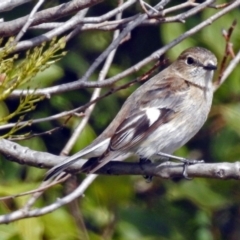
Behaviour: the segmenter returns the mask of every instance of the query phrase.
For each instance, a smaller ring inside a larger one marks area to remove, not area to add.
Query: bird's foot
[[[187,169],[189,165],[192,165],[200,163],[204,163],[204,160],[199,160],[189,159],[181,157],[175,156],[173,155],[160,152],[160,153],[156,154],[162,157],[165,157],[175,159],[183,163],[183,177],[186,179],[190,180],[192,179],[188,177]]]

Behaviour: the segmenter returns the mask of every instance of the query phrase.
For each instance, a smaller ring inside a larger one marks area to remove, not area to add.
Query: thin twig
[[[80,196],[82,196],[86,189],[88,188],[98,175],[94,174],[92,174],[85,178],[80,186],[73,192],[66,196],[47,206],[42,208],[37,208],[33,210],[25,211],[22,209],[16,211],[9,214],[0,216],[0,223],[8,223],[19,219],[33,217],[44,215],[55,210],[64,205],[65,205]]]
[[[226,66],[228,57],[230,55],[233,59],[235,56],[235,55],[232,48],[233,46],[231,42],[230,43],[230,39],[232,35],[233,31],[235,28],[237,23],[235,19],[232,24],[228,30],[227,31],[224,29],[222,30],[222,34],[226,42],[224,54],[224,56],[221,62],[220,67],[218,79],[216,84],[218,85],[222,77],[222,75]]]
[[[231,60],[228,66],[223,73],[221,78],[218,82],[218,83],[215,87],[215,91],[221,86],[232,72],[236,67],[239,64],[240,60],[240,50],[236,55],[234,59]]]
[[[29,15],[26,22],[19,33],[18,34],[14,40],[14,44],[16,44],[22,37],[26,32],[27,30],[34,20],[35,16],[35,14],[44,2],[46,0],[39,0],[38,2],[33,9]]]

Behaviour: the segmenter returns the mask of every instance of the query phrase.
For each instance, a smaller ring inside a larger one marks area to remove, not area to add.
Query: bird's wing
[[[118,127],[115,132],[111,139],[108,149],[111,151],[124,150],[130,149],[142,141],[148,136],[157,128],[161,125],[166,123],[170,121],[179,110],[179,107],[184,99],[189,88],[188,82],[183,79],[179,78],[175,78],[170,78],[164,79],[161,81],[153,82],[150,86],[141,96],[138,100],[138,103],[134,106],[133,106],[129,116],[124,119]]]
[[[110,141],[108,151],[116,151],[120,150],[125,151],[134,147],[148,136],[160,125],[169,122],[171,118],[176,114],[172,109],[164,108],[158,108],[150,107],[152,108],[147,108],[143,110],[138,111],[134,114],[124,119],[124,120],[117,129]]]

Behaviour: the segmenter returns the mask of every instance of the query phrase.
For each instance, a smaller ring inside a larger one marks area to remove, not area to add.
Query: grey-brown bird
[[[91,159],[83,167],[83,169],[88,168],[88,172],[92,173],[110,161],[120,161],[125,159],[131,155],[136,155],[140,158],[147,159],[156,160],[160,158],[161,154],[173,154],[173,152],[185,144],[198,132],[205,122],[211,107],[213,95],[213,90],[212,81],[214,70],[217,70],[217,60],[214,54],[205,48],[199,47],[192,47],[182,52],[178,58],[169,66],[146,82],[130,95],[115,118],[102,134],[98,137],[88,146],[54,167],[48,171],[45,180],[52,178],[56,176],[78,160],[83,159]]]

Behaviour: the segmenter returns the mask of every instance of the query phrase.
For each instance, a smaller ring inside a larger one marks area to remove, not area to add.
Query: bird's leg
[[[143,170],[144,170],[142,166],[142,164],[148,163],[152,163],[153,162],[149,159],[140,157],[139,161],[140,165],[140,166],[142,169]],[[151,182],[153,177],[154,176],[148,175],[144,175],[143,178],[144,176],[144,180],[145,178],[147,182]]]
[[[175,159],[183,163],[183,177],[186,179],[190,179],[188,180],[192,179],[188,177],[187,171],[187,167],[190,165],[196,164],[199,163],[204,163],[204,160],[194,160],[193,158],[193,160],[181,157],[175,156],[170,154],[162,153],[164,152],[159,152],[157,155],[164,157]]]
[[[164,157],[175,159],[180,161],[184,163],[188,163],[186,164],[191,165],[199,163],[204,163],[204,160],[194,160],[181,157],[169,154],[164,153],[162,152],[158,152],[157,155]]]

